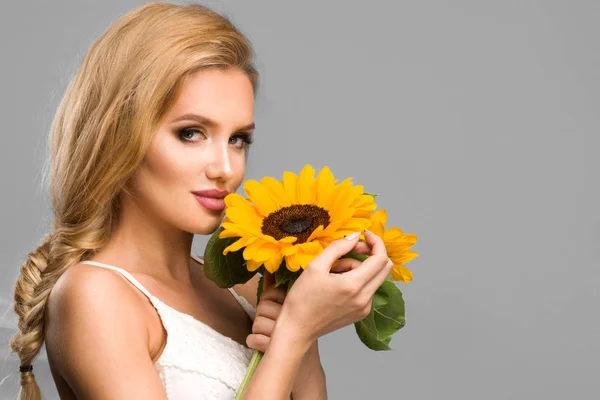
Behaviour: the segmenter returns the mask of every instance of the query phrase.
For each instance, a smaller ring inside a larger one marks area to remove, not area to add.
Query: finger
[[[262,317],[257,317],[254,321],[252,327],[252,333],[257,334],[262,334],[271,337],[275,327],[276,321],[268,318]]]
[[[361,265],[361,261],[355,259],[349,258],[345,258],[335,262],[333,267],[332,267],[331,271],[340,272],[344,272],[357,268]]]
[[[353,250],[353,251],[359,254],[368,255],[372,254],[371,253],[371,247],[366,243],[361,241],[360,243],[359,241]]]
[[[256,308],[255,319],[259,317],[259,316],[269,318],[274,320],[278,319],[282,309],[282,304],[277,303],[270,300],[263,300],[265,301],[260,301]]]
[[[283,304],[287,293],[283,285],[278,287],[270,287],[263,291],[259,299],[259,303],[264,300],[270,300],[279,304]]]
[[[330,270],[333,263],[354,248],[358,242],[360,234],[359,232],[354,232],[345,238],[332,241],[327,247],[309,263],[305,269],[316,269],[325,272]]]
[[[370,293],[374,294],[377,290],[383,283],[391,272],[393,268],[393,261],[389,260],[387,265],[370,281],[365,285],[364,290]]]
[[[352,270],[342,275],[345,279],[349,279],[356,283],[358,280],[358,284],[362,287],[366,286],[368,282],[375,278],[386,266],[388,263],[389,259],[383,240],[378,236],[367,230],[365,232],[365,238],[372,249],[372,254],[364,261],[362,263],[360,267]]]
[[[371,250],[371,255],[374,255],[378,254],[383,256],[388,257],[387,253],[383,239],[369,230],[365,230],[364,236],[365,236],[366,243],[370,246]]]
[[[269,272],[265,271],[264,275],[263,276],[263,291],[268,288],[272,286],[275,282],[275,278],[274,275]]]
[[[249,348],[260,351],[264,353],[268,347],[271,338],[261,334],[251,334],[247,336],[246,342]]]

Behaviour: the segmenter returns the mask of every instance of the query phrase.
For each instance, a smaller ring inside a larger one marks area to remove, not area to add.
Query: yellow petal
[[[349,195],[350,189],[352,186],[351,178],[348,178],[339,184],[333,192],[330,199],[329,206],[328,210],[333,220],[342,219],[344,211],[346,211],[348,207],[340,207],[340,204],[344,203],[344,199]]]
[[[331,194],[335,188],[335,182],[333,174],[327,166],[324,166],[318,174],[316,178],[316,200],[315,204],[323,208],[327,209],[328,204],[329,206],[328,200]]]
[[[323,251],[323,247],[321,245],[317,240],[313,242],[307,242],[297,245],[298,249],[297,253],[288,258],[292,258],[293,268],[300,268],[304,269],[315,257]],[[294,269],[295,272],[299,269]],[[286,256],[286,260],[288,259]]]
[[[222,223],[222,227],[225,229],[219,234],[219,238],[235,237],[252,236],[260,236],[261,232],[254,227],[250,226],[243,226],[239,225],[229,222],[225,223]]]
[[[354,216],[359,217],[369,217],[373,211],[377,208],[377,204],[375,202],[373,197],[369,195],[361,194],[363,195],[358,196],[356,200],[350,206],[356,210]]]
[[[400,281],[405,282],[409,282],[413,279],[413,275],[412,272],[405,267],[401,265],[394,265],[393,269],[392,270],[392,280]]]
[[[246,266],[248,270],[252,272],[257,270],[262,264],[261,262],[257,262],[251,259],[250,258],[247,262]]]
[[[380,209],[379,211],[375,212],[371,215],[371,220],[372,224],[369,230],[370,230],[378,236],[384,239],[384,231],[385,225],[387,221],[387,213],[385,209]]]
[[[315,172],[312,166],[306,165],[301,171],[298,178],[297,192],[298,204],[314,204],[316,197],[314,175]]]
[[[245,237],[238,240],[227,247],[223,250],[223,255],[225,255],[229,252],[234,252],[239,250],[243,247],[254,241],[256,239],[253,237]]]
[[[283,257],[280,253],[277,253],[276,255],[266,260],[264,264],[266,269],[271,273],[275,273],[279,268],[282,261]]]
[[[310,242],[320,235],[320,231],[321,233],[324,229],[324,225],[320,225],[315,229],[313,231],[306,241],[306,242]]]
[[[290,256],[294,254],[298,251],[299,247],[298,245],[293,245],[291,246],[287,246],[283,248],[282,249],[281,251],[284,256]]]
[[[265,217],[278,209],[277,205],[273,199],[269,195],[269,193],[261,184],[254,180],[247,180],[244,185],[244,189],[251,201],[254,205],[257,210],[261,215]]]
[[[287,236],[277,241],[281,244],[289,244],[294,243],[297,239],[297,237],[293,236]]]
[[[305,269],[311,261],[312,262],[317,256],[318,255],[310,254],[299,254],[298,257],[299,263],[302,269]]]
[[[370,219],[364,218],[352,218],[336,223],[336,230],[345,230],[343,231],[351,230],[352,232],[357,231],[362,231],[366,229],[371,229],[372,223]]]
[[[288,199],[293,203],[297,203],[298,199],[297,194],[297,176],[293,173],[286,170],[283,174],[283,182],[282,182],[284,190],[287,195]]]
[[[261,180],[261,185],[266,189],[270,196],[275,202],[278,209],[288,206],[292,204],[290,199],[285,191],[283,186],[281,182],[271,177],[266,177]]]
[[[285,257],[287,269],[293,272],[296,272],[301,268],[298,253],[293,254]]]
[[[225,204],[228,208],[233,207],[240,207],[246,209],[252,209],[254,208],[248,200],[244,198],[240,195],[236,193],[229,193],[224,199]]]
[[[257,257],[258,252],[263,251],[263,255],[264,253],[263,249],[268,248],[274,246],[273,244],[268,242],[262,237],[261,237],[256,240],[245,247],[243,254],[244,259],[248,260],[253,259],[256,261],[263,261],[267,258],[262,258]]]
[[[226,210],[227,215],[231,222],[237,225],[242,226],[249,230],[251,230],[255,232],[259,232],[261,228],[263,219],[258,214],[253,208],[251,211],[240,208],[233,207]]]
[[[385,230],[384,235],[384,239],[386,242],[404,244],[411,246],[417,242],[417,236],[414,234],[405,234],[398,228],[393,227]]]
[[[411,250],[407,250],[403,252],[398,256],[391,259],[395,263],[404,264],[414,259],[420,255]]]
[[[280,253],[280,249],[277,245],[270,243],[264,243],[257,247],[252,254],[252,260],[257,261],[264,262]]]
[[[349,187],[348,191],[345,197],[342,198],[340,202],[336,204],[336,207],[351,208],[352,204],[358,201],[363,194],[365,188],[361,185],[354,185]]]

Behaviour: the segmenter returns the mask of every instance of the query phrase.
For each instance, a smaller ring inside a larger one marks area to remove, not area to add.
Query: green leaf
[[[379,340],[390,338],[396,332],[405,326],[405,304],[400,290],[393,282],[386,280],[374,295],[373,300],[373,306],[375,322],[377,329],[377,336]]]
[[[363,261],[364,261],[369,257],[366,255],[360,254],[353,251],[351,251],[340,257],[340,259],[347,258],[352,258],[362,262]]]
[[[285,263],[285,258],[281,264],[278,270],[274,274],[275,278],[275,282],[274,286],[277,287],[281,285],[287,285],[288,291],[296,280],[299,277],[303,270],[301,269],[295,272],[290,271],[287,267]]]
[[[376,194],[367,193],[363,192],[363,194],[372,196],[375,200],[378,195]]]
[[[377,329],[375,321],[375,316],[373,308],[370,313],[367,317],[362,320],[355,323],[355,328],[358,335],[361,341],[368,347],[373,350],[392,350],[388,345],[389,341],[377,339]]]
[[[262,274],[261,275],[258,282],[257,295],[257,305],[258,303],[263,290],[263,280],[264,278]]]
[[[275,281],[274,286],[277,287],[284,284],[288,283],[292,278],[294,273],[288,270],[285,264],[285,260],[283,260],[277,271],[274,273]]]
[[[240,238],[227,238],[221,239],[217,236],[223,231],[224,227],[219,227],[211,236],[207,244],[204,255],[204,274],[218,286],[221,288],[230,288],[237,284],[247,283],[256,273],[256,271],[248,271],[246,265],[246,261],[243,257],[243,249],[223,255],[223,250]]]
[[[373,350],[390,350],[389,343],[393,334],[405,326],[405,306],[401,291],[390,279],[383,282],[374,295],[370,314],[364,319],[354,324],[357,333],[361,341],[368,347]]]

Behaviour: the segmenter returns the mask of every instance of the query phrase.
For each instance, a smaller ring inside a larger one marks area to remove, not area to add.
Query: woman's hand
[[[349,258],[336,261],[351,250],[359,250],[358,235],[350,235],[346,238],[334,241],[309,263],[286,296],[286,300],[281,309],[280,318],[286,326],[287,335],[291,334],[308,348],[317,338],[343,327],[364,319],[370,313],[373,295],[391,272],[393,265],[388,256],[382,239],[370,231],[365,231],[364,235],[367,244],[371,249],[369,257],[363,262]],[[335,263],[335,270],[343,273],[329,273]]]
[[[287,293],[285,286],[274,287],[274,276],[266,271],[263,280],[263,291],[258,302],[254,321],[252,329],[253,333],[248,336],[246,342],[248,347],[265,353],[268,346]],[[327,398],[326,390],[325,375],[320,359],[317,340],[315,341],[302,359],[294,381],[291,398],[296,399],[309,399],[314,400]]]
[[[265,353],[270,341],[277,319],[281,313],[282,305],[287,294],[284,286],[274,287],[274,277],[271,273],[265,272],[263,279],[263,289],[257,305],[255,317],[252,327],[252,334],[249,335],[246,340],[248,347]]]

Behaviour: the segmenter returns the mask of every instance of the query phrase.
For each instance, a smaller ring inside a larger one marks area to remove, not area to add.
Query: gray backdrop
[[[590,399],[598,397],[600,335],[598,282],[600,262],[600,192],[597,181],[600,119],[600,2],[596,1],[305,1],[210,1],[203,3],[229,16],[254,44],[262,82],[256,108],[257,131],[247,178],[278,175],[284,170],[298,171],[307,162],[319,169],[328,164],[338,178],[352,176],[370,192],[379,193],[378,204],[389,211],[389,224],[419,236],[415,250],[422,255],[406,265],[414,272],[414,281],[402,288],[407,303],[407,324],[392,340],[393,352],[374,352],[361,345],[352,325],[320,339],[330,399]],[[91,43],[122,14],[145,2],[132,0],[90,1],[3,1],[0,10],[1,73],[0,77],[1,275],[2,311],[1,378],[18,370],[16,358],[8,358],[6,342],[15,322],[9,303],[19,266],[49,228],[51,219],[46,189],[40,186],[46,136],[56,108],[68,82]],[[34,366],[47,398],[57,398],[43,355]],[[18,372],[0,387],[1,399],[15,398]],[[207,237],[197,237],[193,250],[202,253]]]

